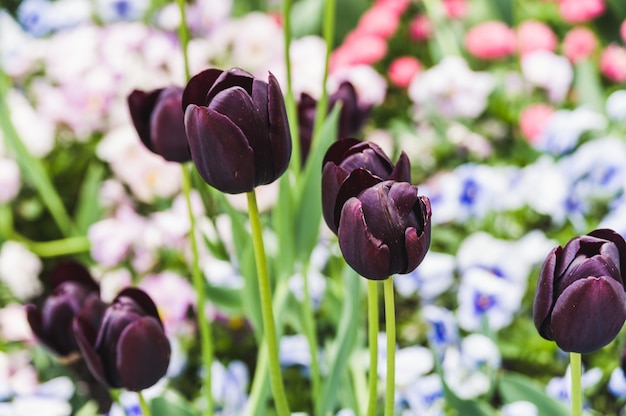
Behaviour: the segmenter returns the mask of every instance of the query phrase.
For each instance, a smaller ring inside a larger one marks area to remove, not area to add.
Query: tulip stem
[[[395,397],[395,361],[396,339],[395,307],[394,300],[394,292],[393,279],[390,277],[384,281],[384,293],[385,313],[386,329],[387,351],[386,394],[384,416],[393,416],[394,412]]]
[[[292,0],[284,0],[282,13],[283,15],[284,40],[285,60],[286,82],[287,89],[285,93],[285,104],[292,141],[292,150],[291,163],[296,173],[300,172],[302,162],[300,150],[301,147],[299,133],[297,108],[295,99],[293,94],[292,79],[292,71],[290,55],[290,48],[292,36],[291,29],[291,18]]]
[[[151,412],[149,406],[144,397],[141,391],[138,391],[139,405],[143,416],[151,416]]]
[[[189,80],[191,75],[189,65],[188,52],[189,32],[186,20],[185,5],[185,0],[177,0],[178,5],[180,12],[181,20],[178,35],[181,43],[181,47],[183,55],[184,68],[185,74],[185,79]]]
[[[378,281],[367,279],[368,285],[368,325],[370,362],[369,364],[368,399],[367,416],[376,416],[377,383],[378,381],[378,341],[379,323],[378,292]]]
[[[309,285],[308,268],[308,263],[302,270],[304,300],[302,303],[303,323],[305,335],[309,344],[311,359],[312,402],[316,405],[321,389],[321,383],[318,358],[317,339],[316,329],[310,291]]]
[[[582,416],[582,398],[581,375],[582,371],[581,354],[574,352],[570,352],[570,363],[571,385],[571,394],[572,416]]]
[[[270,282],[267,268],[265,252],[255,191],[247,192],[248,206],[252,236],[258,279],[265,339],[267,343],[269,363],[270,383],[275,402],[276,410],[279,416],[289,416],[290,412],[283,384],[282,376],[279,361],[279,354],[272,303]]]
[[[197,298],[197,316],[200,335],[202,362],[205,368],[203,384],[204,391],[207,401],[207,407],[205,415],[209,416],[213,415],[214,403],[212,392],[211,379],[211,371],[213,359],[213,349],[211,327],[207,319],[204,306],[206,302],[206,292],[205,283],[199,265],[199,256],[195,230],[195,218],[192,207],[191,194],[191,182],[190,173],[185,164],[181,164],[183,181],[183,191],[186,201],[189,220],[189,238],[192,254],[192,279]]]
[[[322,93],[317,105],[312,139],[316,139],[315,138],[327,116],[328,108],[328,94],[326,86],[328,78],[330,58],[333,47],[334,36],[335,32],[335,8],[336,10],[335,0],[325,0],[323,24],[323,34],[326,46],[324,70],[322,84]]]

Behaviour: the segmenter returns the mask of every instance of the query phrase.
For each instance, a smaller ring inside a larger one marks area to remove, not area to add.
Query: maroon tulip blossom
[[[122,388],[133,391],[139,391],[151,386],[166,374],[170,359],[171,349],[156,307],[151,298],[142,290],[135,288],[123,289],[107,309],[99,328],[93,326],[79,316],[74,321],[73,325],[79,347],[90,370],[96,379],[109,387]]]
[[[191,157],[184,128],[184,114],[181,109],[183,88],[173,86],[147,92],[135,89],[127,98],[130,114],[134,125],[143,144],[151,151],[170,161],[183,163],[191,160]]]
[[[402,152],[395,166],[384,152],[376,145],[370,142],[365,142],[352,138],[344,138],[332,144],[327,151],[323,162],[322,181],[322,206],[324,219],[327,225],[334,233],[338,233],[340,214],[344,203],[350,198],[356,196],[363,190],[377,183],[387,180],[410,182],[410,163],[406,154]]]
[[[542,337],[556,342],[561,349],[568,352],[588,353],[598,350],[612,341],[620,331],[626,319],[626,297],[622,267],[626,267],[626,244],[623,238],[613,230],[599,229],[586,235],[573,238],[563,248],[557,247],[550,252],[542,266],[535,295],[533,314],[535,325]]]
[[[40,310],[34,305],[26,305],[27,319],[35,336],[52,351],[61,356],[66,356],[79,351],[72,328],[72,321],[76,315],[81,314],[91,325],[98,326],[104,312],[106,305],[100,300],[99,287],[83,264],[68,260],[56,264],[49,277],[51,290],[51,294],[46,298]]]
[[[383,280],[394,274],[404,274],[412,272],[423,260],[430,246],[431,228],[431,207],[428,197],[418,195],[418,188],[406,182],[384,181],[363,190],[358,196],[350,198],[343,206],[339,226],[338,235],[340,248],[347,263],[362,276],[374,280]]]
[[[234,194],[252,191],[256,186],[271,183],[283,174],[288,167],[292,148],[291,138],[283,96],[277,79],[270,73],[267,83],[238,68],[227,71],[208,69],[192,77],[184,90],[182,106],[185,111],[185,127],[192,158],[199,173],[208,184],[223,192]]]

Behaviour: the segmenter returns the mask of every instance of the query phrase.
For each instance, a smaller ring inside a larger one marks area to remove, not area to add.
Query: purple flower
[[[562,350],[569,352],[589,353],[598,350],[612,341],[621,329],[626,319],[626,294],[624,290],[622,265],[626,264],[626,241],[612,229],[598,229],[586,235],[573,238],[563,248],[557,247],[552,250],[546,259],[541,270],[536,290],[533,314],[535,325],[542,337],[555,341]]]
[[[343,205],[351,197],[357,196],[364,189],[386,180],[394,180],[410,182],[410,162],[404,151],[400,156],[395,166],[383,151],[376,145],[370,142],[363,142],[353,138],[344,138],[331,145],[327,151],[323,162],[322,181],[322,206],[325,222],[334,233],[338,232],[340,216]]]
[[[340,248],[347,263],[362,276],[370,279],[381,280],[397,273],[403,274],[410,273],[420,264],[427,252],[430,244],[431,224],[431,210],[428,198],[418,195],[418,188],[406,182],[385,181],[369,187],[356,196],[349,199],[342,207],[338,235]]]
[[[98,284],[94,281],[87,269],[79,263],[72,261],[65,261],[56,264],[49,278],[52,292],[45,300],[41,310],[34,305],[26,305],[27,318],[33,332],[40,341],[50,349],[60,356],[66,356],[79,351],[72,328],[72,322],[75,316],[80,315],[93,326],[98,327],[106,306],[100,299]]]
[[[131,118],[141,140],[148,149],[169,161],[180,162],[187,162],[191,159],[184,126],[184,115],[181,109],[183,89],[179,87],[168,87],[147,92],[138,90],[134,90],[127,98]]]
[[[194,76],[184,89],[182,106],[185,111],[185,127],[192,158],[200,175],[210,185],[223,192],[234,194],[252,191],[256,186],[271,183],[283,174],[288,167],[292,148],[291,139],[283,96],[276,78],[270,72],[268,82],[263,81],[240,69],[223,70],[209,69]]]
[[[97,381],[114,388],[123,388],[133,391],[139,391],[151,386],[166,374],[170,358],[171,348],[154,303],[146,293],[136,288],[123,289],[106,310],[101,324],[99,328],[93,326],[87,321],[78,316],[74,321],[73,326],[79,347],[88,366]]]

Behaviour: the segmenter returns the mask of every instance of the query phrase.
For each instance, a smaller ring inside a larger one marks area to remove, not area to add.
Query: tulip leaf
[[[575,84],[576,90],[580,98],[580,104],[584,105],[597,112],[603,113],[604,109],[604,105],[603,88],[600,82],[600,77],[598,73],[597,65],[591,59],[585,59],[575,64]]]
[[[197,416],[198,412],[191,408],[190,404],[186,402],[184,398],[177,394],[169,390],[166,394],[153,398],[150,402],[150,409],[153,416]]]
[[[302,175],[298,180],[298,189],[302,191],[296,203],[294,233],[296,237],[296,253],[298,259],[306,260],[317,243],[322,215],[321,196],[321,184],[322,162],[327,149],[337,137],[337,125],[341,106],[337,105],[333,109],[320,130],[313,139],[311,150]]]
[[[241,312],[243,307],[242,300],[242,294],[241,289],[236,289],[215,285],[207,281],[206,282],[206,294],[209,301],[214,305],[221,309],[225,309],[233,313]]]
[[[539,416],[565,416],[570,414],[569,409],[564,405],[555,399],[546,394],[542,385],[527,376],[508,372],[503,374],[499,377],[498,390],[504,402],[507,403],[523,400],[531,402],[537,407]]]
[[[278,200],[273,210],[272,215],[273,226],[278,238],[280,249],[280,260],[277,265],[280,275],[288,274],[293,274],[294,255],[294,235],[293,231],[294,211],[293,185],[292,180],[291,171],[288,170],[279,180],[279,191]]]
[[[65,237],[73,235],[74,231],[74,227],[61,198],[55,188],[41,160],[32,155],[21,140],[10,117],[10,110],[7,106],[5,97],[9,89],[8,80],[6,75],[0,71],[0,128],[4,133],[4,142],[8,149],[10,149],[19,165],[22,172],[27,180],[35,187],[44,203],[50,212],[59,229]]]
[[[77,206],[75,210],[75,221],[78,232],[85,236],[89,227],[101,217],[102,210],[98,201],[98,195],[100,191],[100,185],[105,174],[104,166],[100,164],[92,163],[87,170],[79,192]]]
[[[337,336],[332,344],[327,348],[329,360],[326,367],[329,371],[324,378],[319,399],[315,407],[318,415],[322,416],[333,412],[337,398],[340,382],[342,378],[348,370],[348,366],[350,355],[355,345],[360,321],[360,304],[361,296],[360,289],[361,277],[356,274],[351,268],[345,267],[342,276],[344,282],[345,294],[341,316],[337,330]]]

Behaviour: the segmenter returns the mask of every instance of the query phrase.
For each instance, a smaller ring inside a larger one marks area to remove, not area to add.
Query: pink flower
[[[517,30],[517,42],[519,53],[523,55],[523,54],[540,50],[555,51],[557,44],[557,39],[554,33],[550,27],[544,23],[533,20],[527,20],[520,24]]]
[[[346,39],[342,45],[333,52],[330,65],[332,71],[336,70],[340,68],[349,67],[364,64],[369,65],[377,62],[384,57],[387,52],[387,44],[385,40],[377,36],[370,35],[362,36],[351,34]]]
[[[468,4],[467,0],[444,0],[443,3],[444,9],[447,17],[451,19],[460,19],[464,18],[467,14],[468,8]]]
[[[409,31],[411,37],[415,40],[421,41],[430,38],[432,31],[432,25],[427,15],[425,14],[420,14],[414,18],[410,24]]]
[[[418,59],[410,56],[397,57],[390,65],[389,70],[389,78],[392,83],[401,88],[407,88],[416,74],[420,72],[421,68],[421,65]]]
[[[559,0],[559,9],[562,19],[569,23],[581,23],[592,19],[602,14],[605,7],[604,0]]]
[[[360,18],[354,33],[360,36],[372,35],[377,36],[383,39],[387,39],[395,33],[399,24],[399,19],[400,15],[393,10],[386,6],[377,4],[365,12]]]
[[[626,43],[626,18],[622,23],[620,27],[620,32],[622,40]]]
[[[514,52],[516,40],[514,31],[505,24],[498,21],[489,21],[477,25],[470,29],[466,35],[465,40],[465,46],[469,53],[476,57],[483,59],[496,59],[508,56]]]
[[[602,73],[610,80],[620,83],[626,83],[626,48],[614,44],[608,46],[602,53],[600,60],[600,68]]]
[[[383,6],[394,12],[398,14],[398,16],[402,14],[408,7],[410,3],[410,0],[377,0],[374,6]]]
[[[569,31],[566,35],[563,41],[563,53],[570,61],[574,63],[587,58],[593,53],[597,46],[597,41],[593,32],[589,29],[585,27],[577,27]]]
[[[546,104],[541,103],[537,104],[532,104],[522,110],[519,117],[519,124],[522,135],[528,139],[530,143],[536,143],[540,138],[547,123],[554,112],[553,108]]]

